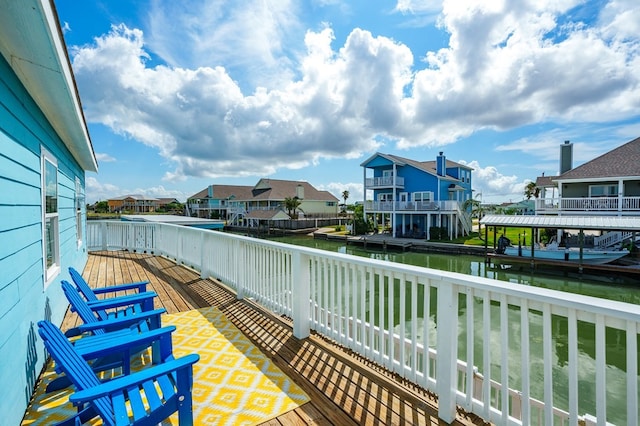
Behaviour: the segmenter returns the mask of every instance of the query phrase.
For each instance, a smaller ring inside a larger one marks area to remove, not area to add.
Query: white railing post
[[[133,248],[132,240],[134,239],[133,234],[134,234],[134,230],[133,226],[134,222],[126,222],[126,233],[125,248],[129,251],[133,251],[134,246]]]
[[[200,277],[205,280],[209,275],[208,267],[208,263],[205,259],[208,252],[209,251],[205,252],[204,239],[205,232],[201,231],[199,235],[199,239],[200,265]],[[207,265],[207,267],[204,266]]]
[[[456,393],[457,351],[458,321],[452,313],[458,313],[457,293],[455,293],[453,283],[444,281],[439,284],[437,292],[437,345],[436,368],[436,392],[438,396],[438,416],[449,424],[456,419]]]
[[[309,255],[304,255],[298,251],[294,251],[291,256],[292,264],[292,303],[293,325],[293,334],[295,338],[302,339],[307,338],[310,333],[310,320],[309,322],[310,312],[309,304],[310,296],[310,282],[309,259]]]
[[[238,300],[242,300],[244,297],[245,289],[245,285],[249,278],[248,268],[249,262],[249,252],[246,244],[239,241],[232,245],[233,251],[233,258],[239,260],[241,265],[245,265],[245,267],[238,268],[235,285],[236,289],[236,296]]]
[[[109,222],[103,221],[100,228],[101,232],[101,241],[102,251],[106,251],[107,249],[107,223]]]

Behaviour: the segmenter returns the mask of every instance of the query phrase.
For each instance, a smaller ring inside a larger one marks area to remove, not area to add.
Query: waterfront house
[[[252,186],[230,185],[214,185],[209,186],[188,198],[186,204],[187,215],[203,218],[217,218],[226,219],[230,210],[230,202],[233,200],[245,200],[252,197],[251,190]]]
[[[515,203],[509,202],[503,203],[499,206],[500,210],[507,214],[526,215],[531,215],[535,214],[535,204],[533,200],[523,200]]]
[[[174,205],[181,204],[180,201],[175,198],[170,198],[168,197],[164,198],[160,197],[162,198],[158,198],[158,209],[161,210],[166,210],[169,206],[173,204]]]
[[[540,176],[536,180],[536,185],[540,190],[540,196],[536,201],[536,215],[595,217],[640,217],[640,138],[635,139],[575,168],[572,167],[573,143],[566,141],[560,145],[560,175],[551,177]],[[634,238],[634,232],[604,231],[594,238],[593,244],[599,248],[616,247]]]
[[[463,209],[464,202],[472,198],[472,168],[446,159],[441,151],[435,161],[418,161],[388,154],[376,153],[361,164],[364,170],[364,182],[365,194],[369,191],[373,191],[373,200],[367,200],[364,206],[365,214],[376,226],[383,226],[395,237],[407,237],[431,239],[434,229],[438,229],[438,235],[444,234],[449,238],[470,233],[471,229],[471,222],[469,213]]]
[[[550,180],[554,185],[546,185],[542,188],[540,196],[536,201],[536,214],[541,215],[619,216],[640,216],[640,138],[635,139],[575,168],[571,168],[571,161],[573,144],[567,140],[561,145],[560,160],[560,175],[545,179],[541,177],[537,179],[541,184]],[[546,193],[552,192],[551,197]]]
[[[18,2],[2,0],[0,4],[0,142],[0,216],[2,220],[0,227],[0,331],[0,382],[6,388],[0,401],[1,424],[19,425],[46,357],[42,343],[36,336],[36,323],[44,318],[60,325],[68,305],[59,284],[69,266],[82,270],[87,260],[85,190],[85,171],[97,172],[97,164],[53,2],[46,0],[26,0]]]
[[[221,185],[211,185],[187,199],[188,214],[199,217],[216,217],[226,219],[229,225],[239,225],[247,221],[251,222],[255,219],[261,218],[277,219],[289,218],[285,206],[285,198],[298,198],[300,205],[297,210],[298,214],[307,218],[330,217],[337,217],[339,200],[333,195],[327,191],[320,191],[307,182],[262,178],[253,186]],[[267,211],[268,213],[255,213],[258,211]]]
[[[148,213],[155,212],[160,206],[161,201],[159,199],[142,195],[128,195],[120,197],[107,199],[109,210],[109,212],[122,213],[122,212],[133,213]]]

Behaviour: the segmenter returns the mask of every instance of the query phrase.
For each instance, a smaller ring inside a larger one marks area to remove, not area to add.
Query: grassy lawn
[[[87,212],[87,219],[119,219],[121,214],[117,213],[103,213]]]
[[[522,239],[524,234],[524,240],[526,243],[530,243],[532,230],[531,228],[516,228],[512,227],[506,228],[506,232],[503,232],[504,228],[498,226],[495,236],[495,241],[504,234],[508,238],[510,239],[513,245],[517,245],[519,237]],[[471,233],[469,236],[462,237],[451,240],[444,240],[441,242],[448,242],[458,244],[473,245],[484,246],[485,244],[484,240],[479,237],[476,225],[476,231]],[[490,227],[488,234],[488,245],[493,247],[494,237],[494,227]],[[484,227],[482,230],[482,238],[486,237]]]

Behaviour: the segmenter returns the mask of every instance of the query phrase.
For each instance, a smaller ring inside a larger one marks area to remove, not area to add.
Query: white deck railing
[[[230,234],[172,225],[130,222],[88,222],[87,227],[88,250],[124,249],[149,252],[166,256],[200,271],[203,277],[214,276],[235,289],[239,297],[251,298],[272,311],[292,317],[295,337],[304,338],[313,330],[324,335],[437,394],[440,418],[450,423],[455,417],[457,404],[489,421],[501,424],[578,424],[579,420],[590,423],[595,415],[598,424],[603,425],[614,413],[628,424],[638,424],[638,341],[640,330],[640,308],[635,305],[436,270],[267,241]],[[615,386],[623,390],[615,394],[608,390],[613,384],[607,358],[610,345],[620,348],[620,339],[626,342],[624,384],[615,378]],[[579,341],[579,326],[589,326],[588,346],[594,348],[594,357],[586,356]]]
[[[454,212],[459,210],[462,204],[462,203],[455,201],[413,201],[411,202],[407,201],[403,202],[397,201],[369,201],[371,200],[365,202],[365,209],[370,212],[377,211],[390,212],[394,210],[399,213],[422,212],[432,212],[432,213],[440,211],[445,212]]]
[[[536,212],[577,212],[589,214],[624,212],[633,212],[637,214],[640,209],[640,197],[636,196],[625,196],[620,198],[616,197],[586,197],[572,198],[568,197],[556,198],[544,198],[535,200]]]
[[[387,176],[383,177],[365,178],[365,185],[367,189],[370,189],[384,187],[393,187],[394,185],[399,188],[404,187],[404,177],[398,177],[400,176],[395,177],[395,182],[393,176]]]

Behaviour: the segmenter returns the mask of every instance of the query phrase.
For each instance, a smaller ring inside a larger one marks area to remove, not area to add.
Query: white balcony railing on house
[[[640,197],[632,196],[625,197],[591,197],[569,198],[565,197],[559,198],[547,198],[535,200],[536,212],[540,213],[569,212],[576,213],[576,212],[588,214],[606,214],[630,212],[637,214],[640,212]]]
[[[235,289],[239,297],[251,298],[272,311],[292,317],[295,337],[307,337],[311,328],[438,395],[439,417],[450,423],[455,417],[457,404],[491,422],[502,424],[590,424],[594,415],[597,424],[604,425],[614,414],[624,424],[638,424],[638,342],[640,330],[640,311],[636,305],[538,288],[477,277],[296,246],[224,233],[159,223],[92,221],[87,224],[87,245],[90,250],[123,249],[151,252],[168,257],[200,271],[203,277],[213,276]],[[625,368],[623,379],[615,379],[619,394],[609,393],[608,343],[624,352]],[[588,347],[593,348],[593,357],[584,353],[582,331],[585,326],[589,329]],[[625,350],[620,348],[620,340],[625,342]]]
[[[367,189],[394,187],[394,176],[387,176],[383,177],[367,178],[365,180],[365,185]],[[399,176],[395,178],[395,188],[404,188],[404,177],[399,177]]]
[[[411,202],[391,201],[372,201],[370,200],[365,202],[365,209],[369,212],[391,212],[395,209],[396,212],[400,213],[421,212],[419,213],[444,211],[449,212],[455,212],[459,211],[461,203],[454,201],[415,201]]]

